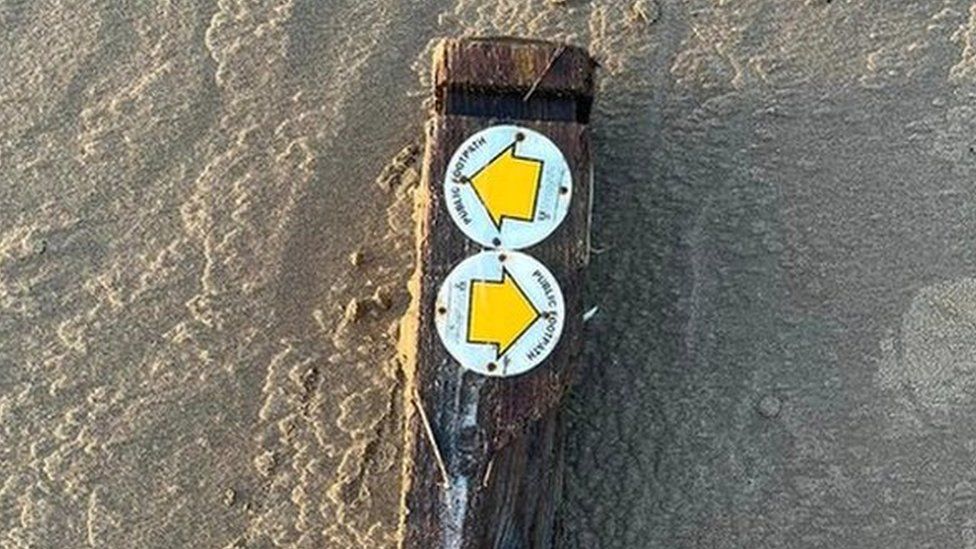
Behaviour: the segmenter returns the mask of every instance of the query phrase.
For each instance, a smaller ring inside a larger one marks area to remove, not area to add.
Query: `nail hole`
[[[501,241],[498,237],[492,239],[492,242],[495,247],[500,246],[501,242]]]
[[[502,253],[503,254],[499,254],[498,258],[500,262],[504,262],[507,258],[506,254]]]
[[[523,141],[525,138],[525,136],[523,132],[517,132],[515,136],[515,139],[518,141]]]
[[[495,371],[497,368],[497,364],[493,362],[489,362],[487,365],[487,369],[490,373],[491,372]]]
[[[567,194],[569,191],[568,187],[562,186],[561,186],[559,190],[560,194]]]
[[[441,306],[437,308],[437,313],[440,314],[444,314],[448,311],[447,310],[445,307]]]

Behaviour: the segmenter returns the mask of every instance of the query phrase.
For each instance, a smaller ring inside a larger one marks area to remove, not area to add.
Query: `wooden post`
[[[563,420],[559,405],[573,377],[582,348],[582,271],[588,261],[591,164],[587,125],[593,94],[594,61],[579,47],[543,42],[503,38],[499,39],[452,39],[441,42],[434,56],[434,112],[428,128],[422,182],[418,200],[418,268],[411,283],[412,305],[401,329],[401,352],[405,375],[406,418],[400,534],[401,547],[408,549],[497,547],[502,548],[552,547],[555,505],[561,488]],[[564,222],[542,242],[523,250],[546,265],[560,284],[565,300],[565,323],[559,342],[545,361],[527,373],[513,377],[488,377],[463,369],[447,352],[435,329],[435,301],[439,286],[455,264],[483,249],[455,227],[444,204],[444,177],[450,157],[463,141],[477,131],[501,123],[515,124],[543,133],[561,149],[573,176],[572,200]]]

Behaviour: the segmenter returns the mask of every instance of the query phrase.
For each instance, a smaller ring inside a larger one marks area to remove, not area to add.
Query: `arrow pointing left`
[[[518,156],[516,152],[516,143],[512,143],[470,177],[472,187],[496,228],[500,230],[504,218],[530,222],[534,219],[536,206],[544,163],[540,160]]]

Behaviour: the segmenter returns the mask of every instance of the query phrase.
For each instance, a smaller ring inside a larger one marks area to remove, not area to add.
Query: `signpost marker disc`
[[[512,376],[526,372],[541,363],[555,347],[561,334],[565,317],[564,299],[557,281],[544,265],[526,254],[510,251],[485,251],[465,259],[454,268],[441,285],[437,296],[435,322],[438,333],[448,351],[464,368],[488,376]]]
[[[534,130],[514,125],[496,125],[473,134],[456,149],[448,165],[444,179],[444,189],[447,208],[453,221],[469,238],[488,248],[521,249],[542,241],[556,229],[566,216],[572,196],[572,175],[563,153],[548,137]]]

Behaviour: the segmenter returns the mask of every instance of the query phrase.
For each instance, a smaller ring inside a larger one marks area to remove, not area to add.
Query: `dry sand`
[[[411,264],[410,192],[416,182],[430,44],[441,34],[510,34],[570,41],[590,48],[603,65],[593,125],[597,159],[594,255],[587,302],[601,307],[591,329],[585,378],[571,398],[567,485],[561,511],[561,547],[976,547],[976,106],[976,6],[967,1],[654,1],[440,0],[432,2],[352,1],[87,2],[6,0],[0,8],[0,547],[384,547],[392,543],[396,521],[400,397],[392,348]]]

